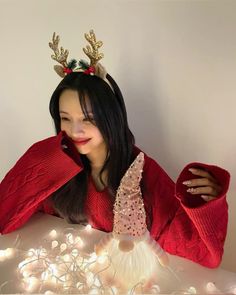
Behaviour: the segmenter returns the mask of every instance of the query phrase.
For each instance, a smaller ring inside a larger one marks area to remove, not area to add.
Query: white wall
[[[0,34],[1,38],[0,93],[0,130],[1,134],[0,159],[1,164],[0,179],[32,143],[53,134],[52,124],[48,111],[48,104],[51,93],[60,80],[52,69],[54,63],[50,58],[51,52],[48,46],[48,42],[54,30],[61,35],[61,45],[71,50],[70,57],[83,58],[82,48],[85,44],[83,33],[94,27],[98,38],[104,41],[103,51],[105,55],[103,63],[115,78],[123,91],[127,105],[130,124],[136,136],[137,142],[143,149],[154,157],[175,180],[182,167],[189,162],[198,161],[217,164],[229,170],[233,176],[228,199],[230,210],[229,228],[222,267],[236,272],[236,264],[233,260],[233,251],[236,247],[236,162],[235,158],[236,142],[235,128],[236,95],[236,0],[209,1],[194,1],[188,0],[178,1],[138,0],[134,1],[116,0],[66,0],[0,0]]]

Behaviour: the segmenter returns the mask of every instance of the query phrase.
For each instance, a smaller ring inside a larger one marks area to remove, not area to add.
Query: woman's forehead
[[[90,113],[92,112],[92,109],[89,97],[88,96],[86,93],[78,93],[76,90],[66,89],[61,94],[59,98],[59,111],[65,111],[63,112],[72,111],[83,112],[84,114],[84,111]],[[82,102],[82,106],[81,104]]]

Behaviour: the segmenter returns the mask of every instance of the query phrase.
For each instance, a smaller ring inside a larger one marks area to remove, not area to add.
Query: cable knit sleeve
[[[228,190],[230,177],[229,173],[225,170],[216,166],[197,163],[191,163],[185,167],[185,168],[181,173],[176,184],[176,196],[180,201],[181,207],[183,214],[180,214],[180,221],[183,217],[182,223],[184,223],[187,218],[191,220],[191,228],[197,233],[195,237],[192,236],[193,243],[190,243],[197,259],[196,261],[208,267],[217,267],[220,263],[222,258],[224,242],[226,237],[228,218],[228,206],[226,200],[226,194]],[[205,202],[201,197],[192,196],[191,194],[187,193],[186,188],[182,183],[184,180],[193,178],[193,176],[188,169],[192,167],[196,167],[205,169],[211,173],[219,183],[222,188],[221,194],[215,199],[209,202]]]
[[[149,167],[144,175],[147,183],[150,187],[149,199],[147,207],[152,208],[150,215],[151,222],[150,233],[168,253],[183,257],[208,267],[216,267],[220,264],[223,253],[223,248],[226,235],[228,218],[226,198],[226,193],[228,189],[230,176],[228,172],[218,167],[214,166],[197,163],[192,163],[185,167],[181,173],[175,185],[168,176],[152,159],[148,158]],[[196,167],[206,169],[218,180],[221,185],[222,189],[221,195],[214,200],[206,203],[203,199],[197,196],[193,196],[186,192],[186,187],[181,183],[194,177],[188,169],[192,167]]]
[[[0,184],[0,232],[4,234],[15,230],[24,224],[29,219],[32,214],[38,210],[43,200],[50,196],[51,194],[77,174],[82,168],[78,159],[68,156],[62,149],[63,134],[61,132],[59,135],[46,139],[37,143],[30,147],[28,151],[20,158],[12,169],[8,173]]]

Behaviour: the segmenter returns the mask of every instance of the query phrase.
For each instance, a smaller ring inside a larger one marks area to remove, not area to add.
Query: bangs
[[[94,119],[95,113],[94,115],[94,110],[91,103],[91,99],[89,98],[88,91],[84,90],[79,90],[78,93],[79,100],[82,111],[86,119],[88,119],[91,123],[95,123],[94,122],[95,117]],[[91,115],[92,113],[92,117]]]
[[[82,111],[86,119],[90,119],[91,115],[90,115],[92,111],[93,114],[93,110],[91,109],[90,111],[91,101],[88,95],[87,91],[81,90],[80,90],[76,92],[78,92],[78,94],[79,100]]]

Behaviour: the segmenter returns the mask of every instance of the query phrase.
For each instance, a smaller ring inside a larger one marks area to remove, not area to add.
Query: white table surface
[[[59,233],[74,232],[79,232],[80,235],[84,242],[84,246],[83,251],[89,253],[93,252],[94,244],[100,240],[106,233],[93,229],[87,232],[83,226],[67,224],[63,219],[49,215],[38,213],[33,216],[21,229],[9,234],[0,236],[0,251],[9,248],[19,249],[13,253],[12,257],[0,258],[0,294],[19,293],[39,293],[38,288],[32,292],[26,292],[22,286],[22,281],[23,277],[17,270],[18,264],[24,260],[23,253],[25,254],[30,248],[35,248],[45,244],[49,245],[53,239],[48,237],[49,232],[54,229]],[[171,279],[159,283],[159,294],[236,294],[236,273],[227,271],[220,268],[216,269],[208,269],[190,261],[173,255],[168,255],[170,260],[170,265],[171,269],[176,275],[170,274]],[[179,277],[175,280],[174,276]],[[60,243],[60,238],[57,239]],[[41,292],[46,293],[45,290]],[[96,294],[92,292],[90,294]],[[208,288],[206,287],[208,283]]]

